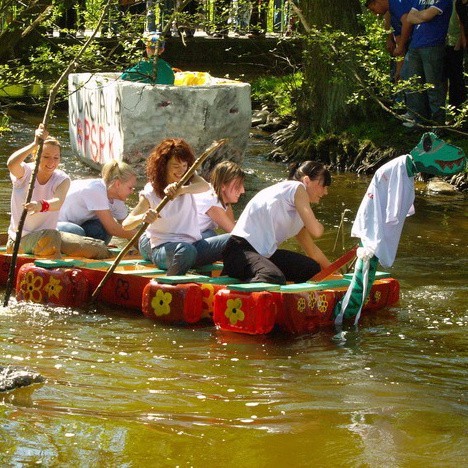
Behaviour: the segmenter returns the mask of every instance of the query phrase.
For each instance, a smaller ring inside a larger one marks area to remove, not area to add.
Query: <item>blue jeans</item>
[[[168,242],[151,249],[149,239],[145,234],[140,237],[139,244],[139,250],[144,259],[150,260],[159,268],[167,270],[167,275],[184,275],[190,268],[206,265],[222,259],[222,252],[231,234],[224,234],[197,241],[191,244],[184,242]]]
[[[62,232],[66,232],[76,234],[85,237],[85,236],[104,241],[106,245],[110,242],[112,236],[108,234],[101,222],[97,219],[92,219],[84,222],[81,226],[71,222],[58,222],[57,229]]]
[[[425,91],[413,92],[408,92],[406,96],[408,110],[416,121],[422,122],[427,118],[439,124],[445,124],[445,110],[446,88],[444,79],[445,45],[419,48],[415,49],[409,49],[405,57],[405,61],[407,61],[407,77],[419,76],[421,84],[432,84],[434,87]]]

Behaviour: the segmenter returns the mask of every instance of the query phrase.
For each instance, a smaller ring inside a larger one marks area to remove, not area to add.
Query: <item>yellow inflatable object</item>
[[[213,79],[209,73],[205,72],[197,72],[186,71],[182,72],[176,72],[175,77],[174,86],[196,86],[212,84]]]

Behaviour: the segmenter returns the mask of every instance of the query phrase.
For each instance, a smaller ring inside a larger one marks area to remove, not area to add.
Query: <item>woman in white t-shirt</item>
[[[18,150],[9,157],[7,164],[13,185],[11,200],[11,219],[8,231],[9,237],[7,245],[7,252],[12,252],[17,234],[17,230],[22,213],[25,208],[27,213],[22,231],[19,253],[25,253],[40,256],[46,256],[61,257],[61,238],[59,233],[56,229],[59,210],[64,200],[70,185],[70,179],[66,173],[58,169],[61,159],[61,147],[59,141],[49,136],[42,123],[35,132],[35,137],[33,142]],[[25,203],[35,165],[35,162],[25,163],[25,159],[31,155],[35,158],[40,140],[43,140],[43,146],[31,200],[28,204]]]
[[[278,183],[262,190],[251,199],[244,210],[231,233],[231,237],[223,253],[224,268],[223,273],[248,282],[265,282],[285,285],[286,281],[303,282],[309,279],[331,263],[313,240],[323,234],[324,227],[316,218],[310,205],[318,203],[322,197],[328,193],[328,187],[331,183],[331,174],[320,162],[306,161],[300,164],[294,164],[290,169],[289,180]],[[307,255],[278,248],[281,243],[295,236]]]
[[[219,227],[226,232],[231,232],[235,225],[235,220],[232,205],[238,202],[240,196],[245,193],[244,185],[245,173],[239,165],[231,161],[223,161],[216,165],[212,171],[210,177],[211,186],[209,190],[205,192],[194,194],[195,201],[197,206],[199,224],[202,236],[204,238],[212,237],[216,235],[215,229]]]
[[[193,194],[203,192],[210,188],[209,184],[201,177],[195,174],[188,183],[177,190],[177,184],[194,162],[195,156],[190,146],[183,139],[165,139],[153,149],[147,160],[147,172],[148,182],[140,193],[139,202],[122,224],[125,229],[133,229],[143,222],[150,224],[138,243],[141,255],[161,268],[167,270],[167,275],[183,275],[191,268],[208,264],[221,259],[221,254],[229,236],[228,234],[202,239],[197,216],[197,210]],[[171,199],[158,214],[155,209],[167,194]]]
[[[85,179],[72,181],[68,194],[60,211],[58,229],[63,232],[67,232],[102,240],[108,244],[113,236],[128,239],[132,238],[137,230],[123,230],[121,223],[126,217],[128,212],[125,202],[134,191],[137,181],[136,174],[132,167],[124,162],[112,160],[102,166],[101,179]]]

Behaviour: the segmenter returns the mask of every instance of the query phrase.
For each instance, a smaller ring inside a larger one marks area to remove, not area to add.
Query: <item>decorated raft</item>
[[[287,285],[283,286],[264,283],[241,284],[238,280],[219,275],[223,264],[209,265],[193,273],[182,276],[166,276],[166,272],[137,257],[128,257],[119,264],[102,289],[99,298],[100,302],[143,313],[147,317],[157,322],[172,324],[193,324],[204,321],[213,323],[220,329],[234,332],[252,334],[267,334],[275,328],[287,334],[301,334],[315,331],[320,327],[332,325],[334,321],[334,307],[344,295],[351,281],[352,275],[335,275],[326,281]],[[46,260],[35,259],[30,256],[20,255],[17,262],[16,287],[16,300],[67,307],[86,308],[90,303],[91,295],[113,263],[113,259],[98,261],[80,259]],[[377,272],[375,280],[363,309],[364,314],[374,313],[397,302],[399,298],[399,283],[387,273]],[[0,253],[0,284],[6,283],[11,258],[8,254]]]

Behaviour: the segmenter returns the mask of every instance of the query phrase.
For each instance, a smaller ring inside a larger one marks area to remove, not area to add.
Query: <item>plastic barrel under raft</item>
[[[201,320],[203,304],[203,297],[202,290],[199,284],[192,283],[180,284],[164,284],[151,280],[144,289],[142,300],[142,312],[149,318],[155,321],[159,322],[175,324],[188,324],[195,323]]]
[[[72,268],[57,268],[49,269],[37,266],[33,263],[27,263],[20,267],[17,275],[16,286],[16,297],[18,301],[26,301],[44,304],[51,304],[66,307],[81,307],[90,301],[90,290],[88,281],[84,274],[80,269]]]
[[[275,324],[277,309],[276,302],[271,292],[265,291],[246,292],[227,289],[222,289],[215,294],[214,299],[214,313],[213,318],[216,325],[223,330],[249,334],[265,334],[270,332],[273,328]]]

